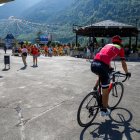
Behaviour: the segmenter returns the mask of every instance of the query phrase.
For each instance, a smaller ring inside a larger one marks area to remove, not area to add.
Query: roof
[[[123,37],[136,36],[138,35],[139,29],[138,31],[137,27],[130,25],[118,22],[117,22],[110,20],[106,20],[101,22],[96,23],[86,26],[80,26],[82,27],[75,26],[73,30],[77,35],[85,36],[89,36],[90,38],[90,36],[101,37],[110,37],[115,35],[119,35]]]
[[[122,27],[134,27],[131,25],[126,24],[118,22],[117,22],[110,20],[107,20],[93,24],[93,26],[98,26],[102,27],[106,26],[113,27],[119,27],[117,26]]]
[[[7,39],[14,39],[14,36],[11,34],[6,34],[8,35],[4,38]]]
[[[12,1],[15,1],[13,0],[0,0],[0,4],[5,3]]]

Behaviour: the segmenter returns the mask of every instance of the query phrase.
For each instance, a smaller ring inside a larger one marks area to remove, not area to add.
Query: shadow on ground
[[[93,123],[89,126],[83,129],[80,135],[80,140],[85,140],[90,137],[90,140],[92,139],[95,140],[93,139],[113,140],[120,140],[124,138],[128,140],[132,140],[131,133],[133,132],[140,133],[140,130],[138,130],[132,127],[130,123],[133,117],[133,116],[130,111],[126,110],[128,109],[120,108],[115,108],[111,113],[108,120],[103,121],[105,122],[97,123]]]

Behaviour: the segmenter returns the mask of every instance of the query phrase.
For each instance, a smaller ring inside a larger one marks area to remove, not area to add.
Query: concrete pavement
[[[27,62],[28,65],[26,69],[22,69],[23,65],[21,58],[22,57],[10,56],[11,64],[10,70],[2,71],[4,67],[3,59],[4,55],[4,51],[0,50],[0,69],[1,67],[0,79],[0,140],[94,140],[92,139],[99,140],[109,139],[112,140],[140,140],[140,114],[139,110],[140,102],[140,97],[139,93],[140,85],[140,76],[139,72],[140,64],[139,62],[128,62],[128,67],[132,74],[132,78],[124,83],[125,87],[125,91],[124,96],[122,100],[117,109],[112,112],[110,117],[103,118],[98,115],[92,125],[87,128],[80,127],[77,123],[77,110],[81,101],[86,94],[91,90],[96,79],[96,75],[92,74],[90,70],[90,63],[84,59],[80,59],[67,56],[57,57],[52,57],[52,58],[41,56],[38,59],[38,67],[32,68],[32,57],[28,55]],[[117,68],[121,71],[121,66],[120,62],[116,62]],[[10,50],[7,54],[11,55]]]

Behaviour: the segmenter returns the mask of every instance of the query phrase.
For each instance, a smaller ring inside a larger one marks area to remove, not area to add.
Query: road
[[[4,66],[3,60],[4,56],[4,52],[0,49],[0,69],[1,67],[0,79],[0,140],[103,140],[107,139],[112,140],[140,140],[140,114],[139,110],[140,102],[140,73],[139,75],[140,63],[138,62],[128,62],[128,68],[131,73],[132,71],[132,78],[124,83],[125,89],[124,97],[119,105],[116,109],[112,111],[110,117],[100,117],[98,114],[92,125],[87,128],[80,127],[77,123],[77,110],[81,101],[87,93],[91,90],[96,79],[96,75],[93,74],[90,70],[90,63],[85,60],[86,59],[75,58],[68,56],[47,57],[41,56],[38,59],[38,67],[32,68],[32,57],[28,55],[27,62],[28,65],[26,69],[22,69],[23,65],[21,57],[11,56],[11,51],[7,51],[10,56],[10,70],[3,70]],[[117,69],[122,71],[120,62],[116,62]]]

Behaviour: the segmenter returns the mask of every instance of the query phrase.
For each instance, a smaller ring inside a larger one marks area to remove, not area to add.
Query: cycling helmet
[[[122,40],[120,36],[116,35],[117,36],[113,36],[112,39],[112,43],[116,43],[121,44],[122,42]]]

